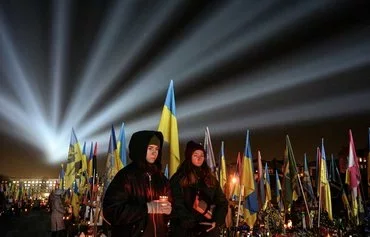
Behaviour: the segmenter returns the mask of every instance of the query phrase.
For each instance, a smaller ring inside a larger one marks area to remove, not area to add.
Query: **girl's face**
[[[148,144],[147,150],[146,161],[151,164],[153,164],[156,160],[158,156],[159,151],[159,147],[157,145],[151,144],[149,146]]]
[[[203,164],[204,160],[204,152],[201,150],[195,150],[192,155],[192,164],[197,167],[199,167]]]

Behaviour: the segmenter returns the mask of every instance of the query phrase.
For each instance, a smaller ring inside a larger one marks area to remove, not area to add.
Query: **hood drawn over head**
[[[134,133],[131,138],[130,140],[129,147],[129,156],[131,160],[135,163],[139,165],[139,167],[145,167],[150,165],[148,164],[146,160],[147,148],[151,141],[154,144],[159,145],[159,147],[158,156],[154,164],[161,170],[162,147],[163,145],[163,135],[160,131],[142,130],[144,131],[139,131]],[[157,138],[153,139],[154,135]],[[159,140],[159,144],[158,143]]]
[[[185,158],[186,160],[190,160],[191,162],[192,156],[192,154],[195,152],[193,151],[199,150],[203,151],[204,155],[205,156],[206,156],[206,152],[203,146],[204,145],[202,145],[191,140],[191,141],[188,142],[186,146],[185,153]]]

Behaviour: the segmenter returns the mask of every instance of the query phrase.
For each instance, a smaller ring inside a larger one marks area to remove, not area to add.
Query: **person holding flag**
[[[163,237],[168,236],[168,227],[169,215],[172,209],[170,201],[171,199],[168,180],[162,172],[161,163],[163,136],[161,132],[153,131],[139,131],[132,135],[129,145],[129,156],[132,162],[119,171],[110,183],[105,193],[103,200],[103,214],[106,221],[111,225],[112,233],[111,237],[120,237],[118,236],[133,237],[139,236],[144,237]]]
[[[228,208],[228,202],[225,195],[222,190],[218,181],[205,161],[206,152],[203,146],[193,141],[189,141],[186,146],[185,153],[185,159],[179,167],[175,174],[171,177],[170,182],[173,200],[173,210],[171,216],[171,220],[172,236],[179,237],[186,236],[200,236],[215,237],[220,235],[220,231],[216,228],[224,224]]]

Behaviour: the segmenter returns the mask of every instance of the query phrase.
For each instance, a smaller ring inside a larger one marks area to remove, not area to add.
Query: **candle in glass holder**
[[[159,196],[159,203],[160,201],[162,206],[166,206],[167,205],[168,197],[169,196]]]
[[[164,202],[168,201],[168,196],[159,196],[159,200],[162,202]]]

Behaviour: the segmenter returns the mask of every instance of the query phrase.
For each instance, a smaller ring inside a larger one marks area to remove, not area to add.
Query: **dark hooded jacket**
[[[202,170],[207,169],[206,159],[203,163],[202,168],[196,167],[191,163],[192,155],[195,150],[203,150],[204,154],[206,153],[203,147],[199,144],[189,141],[186,147],[185,154],[185,159],[176,172],[171,178],[170,182],[172,197],[173,198],[172,202],[171,225],[172,232],[171,236],[177,237],[200,236],[221,236],[218,227],[224,224],[228,206],[228,202],[225,195],[222,190],[218,181],[212,174],[205,174]],[[193,209],[193,204],[197,194],[209,205],[216,205],[211,220],[205,218],[204,216]],[[198,180],[193,184],[188,185],[184,185],[183,181],[188,174],[190,170],[195,171]],[[210,227],[199,225],[200,222],[216,222],[216,228],[207,233],[205,230]]]
[[[154,131],[139,131],[132,135],[129,146],[129,156],[132,162],[117,173],[108,187],[103,200],[103,210],[104,218],[110,223],[112,230],[112,237],[125,236],[125,237],[148,236],[167,236],[168,232],[167,224],[169,219],[168,215],[160,214],[148,214],[147,203],[153,200],[158,200],[160,196],[170,196],[169,191],[169,181],[161,171],[161,157],[163,141],[163,137],[162,133]],[[149,164],[146,159],[147,148],[151,139],[155,134],[160,142],[158,157],[154,164]]]

